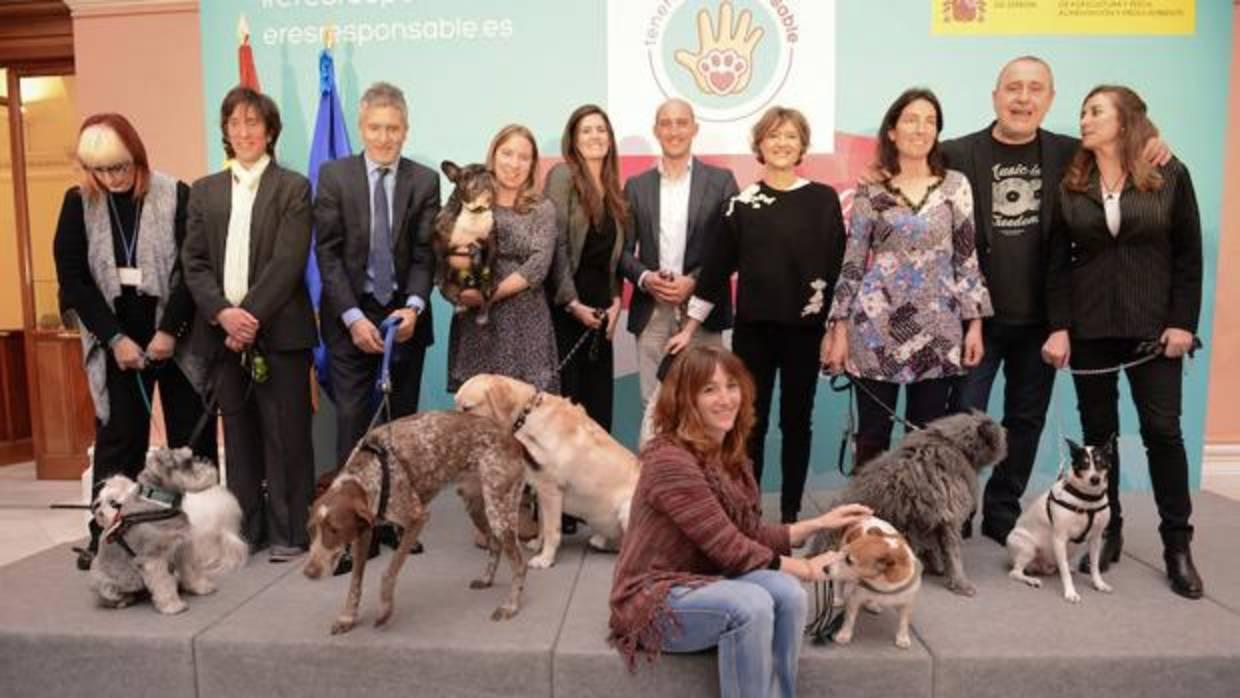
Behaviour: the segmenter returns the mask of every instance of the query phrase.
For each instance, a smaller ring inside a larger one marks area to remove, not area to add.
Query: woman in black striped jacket
[[[1167,574],[1174,593],[1198,599],[1204,589],[1188,547],[1192,536],[1188,465],[1180,424],[1182,393],[1182,356],[1192,349],[1200,309],[1202,282],[1202,245],[1199,215],[1190,176],[1184,165],[1175,159],[1158,168],[1139,156],[1146,141],[1158,134],[1139,95],[1124,86],[1101,85],[1087,95],[1081,113],[1082,144],[1065,176],[1049,281],[1051,333],[1042,352],[1047,361],[1062,368],[1070,361],[1074,369],[1101,369],[1140,358],[1142,343],[1157,342],[1159,357],[1126,370],[1138,416],[1158,512]],[[1076,376],[1075,380],[1085,441],[1097,446],[1119,434],[1118,373]],[[1122,546],[1118,456],[1109,477],[1112,514],[1101,562],[1102,569],[1118,560]]]

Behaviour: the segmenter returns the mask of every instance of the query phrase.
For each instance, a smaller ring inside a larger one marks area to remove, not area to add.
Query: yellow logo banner
[[[1195,0],[931,0],[932,34],[966,36],[1030,34],[1086,35],[1192,35],[1195,31]]]

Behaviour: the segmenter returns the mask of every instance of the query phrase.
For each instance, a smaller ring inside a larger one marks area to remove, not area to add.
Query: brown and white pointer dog
[[[327,491],[312,504],[308,526],[311,546],[303,574],[315,580],[334,568],[346,545],[352,543],[353,570],[345,606],[331,627],[332,635],[350,631],[356,623],[372,527],[380,520],[401,526],[405,532],[382,579],[379,613],[374,626],[383,626],[392,616],[395,582],[403,563],[429,517],[429,502],[447,482],[460,481],[459,491],[477,529],[489,532],[489,559],[483,577],[470,583],[472,589],[486,588],[492,585],[502,551],[508,558],[513,570],[509,597],[491,615],[492,620],[508,619],[518,613],[526,570],[517,536],[518,506],[526,464],[523,449],[508,431],[491,420],[455,412],[422,412],[373,428],[361,441]]]

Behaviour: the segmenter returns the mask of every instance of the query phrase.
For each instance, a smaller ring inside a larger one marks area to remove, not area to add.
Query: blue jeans
[[[761,698],[767,696],[791,697],[796,695],[797,670],[808,610],[807,594],[799,581],[789,575],[774,570],[756,570],[736,578],[718,581],[701,587],[676,586],[671,589],[667,604],[679,627],[664,627],[663,650],[670,653],[697,652],[718,645],[718,667],[721,698]]]

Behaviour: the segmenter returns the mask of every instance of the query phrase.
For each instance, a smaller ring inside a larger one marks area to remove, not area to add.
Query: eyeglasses
[[[132,166],[132,162],[123,162],[111,165],[94,167],[86,167],[87,171],[97,176],[102,177],[111,175],[114,176],[126,174]]]

